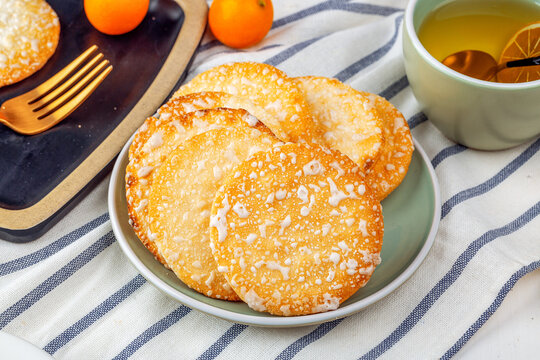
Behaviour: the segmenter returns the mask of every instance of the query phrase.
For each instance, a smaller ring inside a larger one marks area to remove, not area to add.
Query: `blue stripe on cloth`
[[[300,338],[283,350],[276,358],[276,360],[288,360],[293,358],[297,353],[310,344],[317,340],[321,338],[337,326],[344,319],[338,319],[328,322],[324,323],[319,326],[314,330],[306,335]]]
[[[438,153],[431,161],[433,167],[435,168],[444,160],[449,157],[460,153],[468,149],[467,147],[457,144],[452,146],[445,148]]]
[[[117,355],[112,360],[123,360],[127,359],[143,346],[145,344],[156,336],[160,334],[176,323],[191,311],[191,309],[183,305],[178,308],[151,326],[135,339]]]
[[[18,301],[13,305],[0,314],[0,330],[8,324],[50,292],[81,268],[114,242],[115,238],[111,231],[99,239],[87,248],[68,263]]]
[[[459,277],[469,263],[482,247],[494,240],[512,233],[518,230],[535,218],[540,212],[540,202],[538,202],[515,220],[500,228],[489,230],[480,237],[472,242],[462,254],[457,258],[452,267],[434,287],[429,292],[414,309],[396,329],[382,341],[368,352],[359,359],[376,359],[392,347],[406,335],[422,318],[432,306]]]
[[[19,258],[0,264],[0,276],[4,276],[31,266],[53,255],[80,238],[101,225],[109,219],[108,213],[106,213],[65,235],[41,249],[37,251]]]
[[[261,48],[256,50],[256,52],[259,52],[274,48],[283,46],[283,44],[269,44],[269,45],[262,47]],[[237,50],[236,52],[238,52]]]
[[[399,33],[400,25],[403,15],[400,15],[395,18],[395,26],[394,33],[389,41],[377,50],[357,61],[338,73],[334,77],[343,82],[346,82],[350,78],[359,72],[363,69],[375,62],[381,58],[390,51],[396,42]]]
[[[387,88],[380,92],[379,95],[380,96],[386,99],[390,99],[397,95],[400,92],[409,86],[409,84],[408,80],[406,76],[404,76],[392,84]]]
[[[453,196],[442,205],[441,212],[441,219],[443,219],[451,210],[456,205],[468,199],[479,196],[489,191],[501,183],[518,169],[540,150],[540,137],[532,144],[529,147],[494,176],[483,183],[471,188],[461,191]]]
[[[427,121],[427,118],[424,113],[420,112],[411,117],[408,121],[408,124],[410,128],[411,129],[415,128],[415,127],[424,122]]]
[[[452,347],[440,358],[443,360],[449,359],[455,355],[468,341],[485,323],[494,313],[500,306],[507,295],[521,277],[535,270],[540,268],[540,261],[536,261],[524,267],[523,267],[511,276],[511,277],[504,285],[491,305]]]
[[[363,58],[353,64],[334,76],[336,78],[343,82],[350,77],[379,59],[391,49],[397,38],[397,35],[399,31],[399,24],[403,16],[401,15],[395,19],[395,32],[391,40],[380,48]],[[314,43],[332,34],[326,34],[324,35],[303,41],[294,45],[264,61],[266,63],[273,66],[277,66]]]
[[[86,315],[48,343],[43,349],[43,350],[52,355],[70,341],[97,321],[142,286],[147,281],[140,275],[138,275],[130,281]]]
[[[198,360],[212,360],[216,358],[234,339],[248,327],[247,325],[239,324],[234,324],[215,342],[202,354],[198,358]]]
[[[341,10],[349,12],[360,13],[370,15],[374,15],[387,16],[404,10],[403,9],[377,5],[345,2],[342,0],[330,0],[332,1],[327,1],[302,10],[273,22],[272,29],[275,29],[285,25],[315,14],[330,10]]]
[[[292,46],[284,50],[264,61],[266,63],[273,66],[276,66],[280,64],[312,44],[329,35],[329,34],[317,37],[303,41]]]

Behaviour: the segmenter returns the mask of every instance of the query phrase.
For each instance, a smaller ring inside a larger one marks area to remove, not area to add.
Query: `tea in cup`
[[[540,0],[411,0],[405,13],[403,40],[405,67],[412,90],[430,121],[450,139],[472,148],[488,150],[504,149],[515,146],[540,135],[540,80],[511,83],[500,83],[475,79],[452,70],[440,62],[451,53],[469,49],[485,51],[498,60],[517,31],[531,23],[540,22]],[[537,44],[540,52],[540,40]]]

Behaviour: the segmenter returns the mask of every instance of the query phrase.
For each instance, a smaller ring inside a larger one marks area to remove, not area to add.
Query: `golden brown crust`
[[[57,15],[51,7],[43,0],[2,0],[0,19],[0,87],[15,83],[28,77],[43,67],[50,57],[54,54],[59,40],[60,28],[60,23]]]
[[[258,152],[235,168],[216,195],[212,209],[210,238],[218,268],[241,298],[253,309],[286,316],[316,313],[335,309],[367,282],[379,262],[383,236],[383,223],[381,203],[370,195],[357,165],[341,153],[315,145],[301,144],[285,144],[264,152]]]
[[[377,95],[361,92],[375,104],[383,121],[383,133],[386,141],[381,149],[381,154],[373,166],[367,170],[366,182],[373,190],[377,197],[381,200],[390,194],[402,181],[407,173],[414,149],[414,145],[411,136],[409,127],[404,117],[391,103],[382,97]]]

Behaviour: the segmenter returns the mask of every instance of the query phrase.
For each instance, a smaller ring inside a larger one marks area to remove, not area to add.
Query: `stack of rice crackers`
[[[381,201],[397,187],[406,175],[414,147],[408,126],[401,113],[383,97],[356,90],[334,79],[310,76],[293,78],[270,65],[249,62],[221,65],[200,74],[179,89],[174,96],[139,128],[129,150],[129,162],[126,172],[126,193],[131,225],[142,242],[164,266],[171,269],[186,285],[207,296],[228,301],[243,301],[253,309],[283,316],[303,315],[333,310],[367,283],[380,260],[384,229]]]

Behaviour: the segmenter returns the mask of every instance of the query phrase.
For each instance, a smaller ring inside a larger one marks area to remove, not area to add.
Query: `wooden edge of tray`
[[[152,114],[160,106],[173,89],[188,65],[199,43],[205,29],[208,7],[205,0],[175,0],[184,12],[184,22],[173,46],[159,73],[140,99],[122,121],[88,157],[58,185],[39,201],[33,205],[24,209],[12,210],[0,208],[0,228],[13,231],[26,230],[37,226],[56,213],[84,188],[88,184],[114,159],[131,136],[141,124],[140,120],[148,116],[148,109],[152,109]]]

